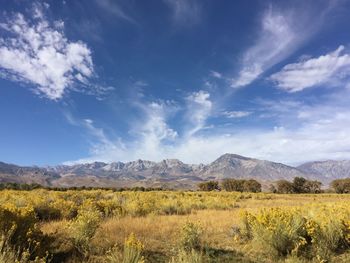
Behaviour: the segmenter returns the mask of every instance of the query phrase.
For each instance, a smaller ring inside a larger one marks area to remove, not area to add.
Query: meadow
[[[272,194],[264,193],[212,192],[153,191],[147,192],[130,191],[118,192],[110,190],[77,190],[57,191],[42,189],[36,189],[30,191],[8,190],[0,190],[0,262],[120,262],[124,263],[157,262],[173,263],[208,262],[350,262],[350,194]]]

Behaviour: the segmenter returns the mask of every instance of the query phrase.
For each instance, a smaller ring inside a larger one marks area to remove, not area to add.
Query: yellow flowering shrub
[[[16,208],[16,206],[9,204],[0,205],[0,232],[2,247],[1,251],[6,252],[6,256],[14,256],[17,258],[27,258],[29,259],[39,255],[43,256],[45,253],[45,246],[41,244],[45,238],[37,226],[37,220],[33,208],[29,207]]]
[[[77,217],[71,222],[70,227],[70,231],[73,242],[76,248],[82,255],[86,255],[88,253],[90,241],[94,235],[100,223],[101,215],[92,205],[89,201],[85,203],[79,211]]]
[[[190,222],[188,222],[182,226],[180,240],[180,246],[182,250],[188,251],[195,250],[199,250],[201,246],[201,242],[202,228],[199,223]]]
[[[144,246],[142,242],[136,238],[136,237],[132,232],[129,237],[125,240],[124,248],[124,252],[123,259],[122,263],[144,263],[144,258],[142,257],[142,253],[144,249]]]
[[[348,204],[338,204],[338,206],[329,206],[325,205],[319,206],[316,205],[307,207],[293,208],[275,208],[263,209],[256,213],[251,213],[244,211],[241,214],[241,226],[235,237],[236,240],[242,237],[249,239],[260,247],[262,251],[266,252],[276,258],[288,256],[288,255],[305,257],[309,259],[327,260],[332,254],[340,250],[348,248],[350,244],[349,239],[350,227],[349,229],[350,207]]]

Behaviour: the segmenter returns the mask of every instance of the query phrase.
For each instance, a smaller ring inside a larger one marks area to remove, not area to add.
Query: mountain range
[[[246,157],[234,154],[224,154],[214,161],[206,165],[201,163],[197,165],[184,163],[176,159],[167,159],[160,162],[155,162],[143,160],[138,160],[130,162],[113,162],[109,163],[101,162],[97,162],[81,164],[49,166],[45,167],[26,167],[0,162],[0,182],[33,183],[38,183],[42,185],[56,187],[88,186],[95,187],[132,187],[136,186],[174,188],[183,189],[192,189],[200,182],[208,180],[219,180],[227,178],[246,179],[255,179],[265,184],[271,182],[282,179],[291,180],[295,177],[299,176],[314,180],[319,180],[325,185],[335,179],[350,177],[350,161],[322,161],[310,162],[294,167],[279,163],[251,158]]]

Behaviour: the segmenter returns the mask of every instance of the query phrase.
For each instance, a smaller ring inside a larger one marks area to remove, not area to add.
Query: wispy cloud
[[[41,94],[50,99],[54,100],[61,99],[67,89],[77,83],[87,86],[89,82],[89,78],[93,76],[94,72],[94,67],[91,56],[91,51],[86,44],[80,41],[76,42],[69,41],[66,37],[63,31],[64,25],[63,21],[55,21],[51,23],[45,16],[45,10],[49,6],[36,3],[33,7],[31,15],[32,19],[28,19],[22,13],[17,13],[10,16],[4,15],[2,24],[0,22],[0,29],[3,33],[3,37],[0,37],[0,72],[2,77],[23,83],[31,83],[34,87],[34,92]]]
[[[178,132],[174,130],[167,125],[168,109],[169,104],[166,102],[152,102],[144,106],[144,110],[145,120],[142,122],[137,124],[137,126],[134,132],[138,135],[135,141],[131,147],[135,149],[134,156],[144,155],[142,154],[146,153],[152,158],[159,159],[159,150],[163,147],[175,140],[178,136]]]
[[[90,157],[84,158],[76,162],[87,162],[96,160],[105,161],[128,161],[138,159],[145,159],[158,161],[167,158],[177,158],[189,163],[210,162],[222,154],[228,152],[264,159],[291,164],[298,164],[305,161],[324,159],[339,159],[350,158],[350,142],[347,137],[350,132],[350,113],[348,107],[349,90],[343,89],[340,93],[325,97],[314,105],[303,101],[282,99],[265,101],[256,101],[257,111],[253,113],[258,116],[260,110],[265,116],[266,121],[274,120],[275,126],[257,128],[253,126],[242,127],[238,129],[223,129],[217,128],[209,130],[204,134],[197,131],[206,127],[212,106],[209,93],[201,91],[191,94],[184,105],[186,112],[178,111],[186,117],[187,123],[185,132],[179,132],[169,125],[171,116],[174,112],[172,103],[161,101],[144,103],[142,107],[142,118],[138,119],[130,131],[135,138],[131,140],[113,139],[109,138],[101,128],[96,127],[95,123],[87,119],[81,120],[81,124],[95,139],[96,143],[92,144]],[[247,114],[244,112],[231,112],[234,118]],[[198,109],[191,107],[188,100],[197,105]],[[191,114],[195,115],[192,119],[188,118]]]
[[[240,69],[237,77],[233,78],[231,82],[231,86],[236,88],[248,85],[264,73],[268,69],[285,59],[293,53],[319,29],[323,22],[324,17],[333,5],[329,4],[324,10],[319,11],[317,17],[309,10],[307,5],[302,6],[305,9],[297,8],[282,10],[272,6],[262,15],[260,32],[257,40],[255,44],[246,50],[243,56]],[[316,10],[320,7],[312,7]]]
[[[171,8],[172,12],[172,18],[175,24],[181,26],[192,26],[200,22],[201,16],[202,11],[200,3],[196,0],[164,0],[165,3]]]
[[[106,12],[111,14],[117,18],[127,21],[134,24],[137,24],[137,22],[129,15],[125,12],[120,3],[120,1],[104,0],[95,0],[96,4]]]
[[[285,65],[282,70],[272,75],[270,79],[275,82],[278,87],[289,92],[295,92],[323,84],[328,83],[334,83],[343,79],[350,74],[350,58],[349,54],[344,52],[344,46],[339,46],[336,50],[325,55],[320,56],[316,58],[311,58],[301,62]]]
[[[210,71],[210,76],[214,78],[220,79],[224,78],[223,77],[222,73],[215,71],[211,70],[213,71]]]
[[[213,105],[211,100],[210,99],[210,94],[205,91],[201,90],[193,93],[187,97],[187,107],[189,110],[187,114],[187,119],[190,124],[190,129],[186,132],[187,134],[186,136],[190,137],[202,129],[205,125],[205,123],[211,112],[212,108]]]
[[[246,117],[252,114],[252,112],[246,111],[224,111],[223,114],[225,116],[228,118],[241,118]]]

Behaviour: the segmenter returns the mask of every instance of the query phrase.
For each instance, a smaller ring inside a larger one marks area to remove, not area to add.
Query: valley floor
[[[141,256],[145,262],[301,262],[350,262],[350,195],[325,194],[311,195],[282,195],[272,194],[185,192],[129,192],[117,193],[109,191],[77,191],[59,192],[39,190],[37,191],[3,191],[0,197],[2,211],[9,209],[23,215],[21,220],[28,220],[32,208],[35,215],[36,225],[31,226],[41,232],[42,238],[46,238],[44,249],[51,254],[45,259],[54,262],[142,262]],[[134,260],[126,261],[126,252],[141,255]],[[4,225],[7,219],[2,216],[0,223]],[[27,212],[19,211],[26,208]]]

